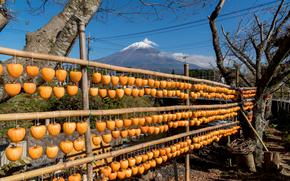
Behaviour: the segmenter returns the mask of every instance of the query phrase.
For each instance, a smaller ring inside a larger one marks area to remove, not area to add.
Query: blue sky
[[[197,25],[195,23],[194,26],[175,31],[152,34],[139,35],[136,37],[130,37],[119,39],[103,39],[103,41],[95,39],[92,43],[91,59],[95,59],[109,55],[137,41],[142,41],[145,37],[158,44],[158,49],[168,52],[180,52],[195,55],[214,56],[213,49],[211,43],[211,36],[209,27],[207,21],[203,21]],[[176,17],[172,16],[168,13],[164,13],[165,18],[156,21],[152,15],[149,21],[146,16],[126,16],[131,19],[129,20],[111,15],[103,22],[94,17],[87,28],[86,33],[95,38],[100,38],[145,31],[162,27],[170,26],[207,18],[214,6],[217,0],[212,0],[206,8],[194,8],[190,10],[194,14],[181,14]],[[0,34],[0,46],[18,49],[22,49],[25,44],[25,33],[34,31],[47,23],[51,17],[58,14],[63,7],[55,4],[48,3],[44,12],[39,14],[32,13],[24,0],[22,1],[10,1],[9,6],[15,17],[9,24]],[[228,0],[225,4],[222,14],[224,14],[235,11],[259,5],[265,3],[273,2],[273,0]],[[264,14],[260,7],[259,8],[225,17],[228,18],[217,23],[220,27],[221,23],[228,32],[234,31],[237,24],[242,18],[247,23],[249,19],[248,15],[255,13]],[[72,57],[79,57],[77,42],[70,55]],[[31,1],[33,6],[37,7],[36,1]],[[6,56],[0,56],[0,60],[6,59]],[[122,1],[115,1],[117,5]],[[272,4],[266,7],[274,6]]]

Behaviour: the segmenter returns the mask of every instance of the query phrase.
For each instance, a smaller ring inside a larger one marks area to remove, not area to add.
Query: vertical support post
[[[89,110],[89,105],[88,86],[88,74],[86,65],[81,67],[82,71],[82,93],[83,109],[85,110]],[[86,44],[85,30],[85,26],[83,22],[80,22],[79,25],[79,33],[80,55],[80,59],[87,60],[87,56],[86,47],[85,42]],[[85,120],[88,125],[88,129],[85,135],[85,139],[86,153],[87,156],[92,156],[91,134],[90,125],[90,119],[88,116]],[[89,181],[93,181],[93,167],[92,163],[87,163],[87,180]]]
[[[185,179],[186,181],[190,181],[190,159],[189,154],[186,154],[185,167]],[[184,76],[189,76],[189,64],[184,64]],[[189,97],[190,97],[189,95],[186,101],[186,105],[190,105],[190,101]],[[186,132],[187,132],[191,131],[189,129],[189,123],[187,127],[186,125]],[[189,90],[187,88],[186,93],[189,94]]]

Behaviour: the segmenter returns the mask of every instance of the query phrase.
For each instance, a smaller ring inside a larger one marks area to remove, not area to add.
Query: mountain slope
[[[170,73],[174,70],[175,73],[182,74],[183,72],[183,62],[177,58],[174,54],[170,54],[165,52],[161,52],[156,48],[157,44],[147,39],[142,40],[144,41],[134,43],[118,52],[106,57],[102,58],[101,62],[109,64],[128,67],[145,69],[157,71],[168,73]],[[195,64],[190,64],[190,69],[201,69],[203,68]]]

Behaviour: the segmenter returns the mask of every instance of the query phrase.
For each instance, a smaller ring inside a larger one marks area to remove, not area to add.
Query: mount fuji
[[[115,65],[135,68],[139,68],[168,73],[170,73],[173,71],[178,74],[182,74],[183,72],[184,57],[186,57],[186,62],[190,64],[190,69],[210,69],[214,68],[213,63],[214,65],[214,58],[210,57],[198,55],[188,55],[181,53],[171,53],[159,51],[157,48],[158,46],[156,43],[149,40],[146,37],[143,41],[137,42],[132,44],[125,48],[113,54],[106,57],[100,59],[99,62]]]

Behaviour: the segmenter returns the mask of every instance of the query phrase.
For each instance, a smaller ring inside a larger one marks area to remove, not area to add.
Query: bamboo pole
[[[186,181],[190,181],[190,159],[189,154],[186,154],[185,159],[185,179]],[[190,77],[189,76],[189,64],[185,63],[187,64],[184,64],[184,76]],[[190,105],[190,101],[189,96],[186,100],[186,105],[188,106]],[[190,130],[189,123],[187,127],[186,125],[186,132],[188,133]],[[189,90],[187,88],[186,93],[189,94]]]
[[[241,110],[241,112],[243,116],[246,120],[248,124],[258,139],[259,140],[266,151],[269,151],[262,139],[259,135],[255,129],[252,125],[245,113],[244,110]]]
[[[174,79],[189,80],[198,83],[204,83],[222,87],[231,88],[231,86],[221,83],[208,80],[204,79],[199,79],[180,75],[176,75],[164,73],[153,71],[141,69],[124,67],[111,65],[98,62],[95,62],[84,60],[79,59],[60,56],[51,55],[39,53],[29,52],[18,50],[16,50],[8,48],[0,47],[0,54],[8,55],[13,56],[33,59],[37,61],[38,60],[51,61],[63,63],[78,64],[84,66],[91,66],[104,69],[108,69],[110,70],[124,72],[141,74],[145,74],[158,77],[170,78]]]
[[[211,109],[228,108],[232,107],[237,106],[240,104],[238,103],[227,103],[229,104],[225,104],[219,105],[221,104],[209,105],[200,105],[180,106],[176,106],[154,107],[146,107],[126,108],[120,109],[98,110],[70,110],[60,111],[42,112],[20,113],[16,113],[0,114],[0,122],[3,121],[28,120],[39,119],[55,118],[74,117],[84,116],[83,117],[91,115],[92,116],[116,115],[120,114],[144,112],[160,112],[164,111],[183,110],[187,110],[191,109],[195,110],[202,109]]]
[[[1,178],[0,180],[3,181],[15,181],[24,180],[50,173],[60,170],[62,170],[81,165],[94,161],[111,157],[115,157],[124,154],[132,152],[141,149],[151,146],[168,142],[174,140],[197,134],[201,133],[215,130],[232,126],[236,125],[240,122],[231,122],[233,123],[229,123],[221,124],[200,129],[191,131],[168,137],[152,141],[143,143],[129,147],[118,150],[100,154],[101,155],[96,155],[84,158],[78,159],[73,161],[69,161],[64,163],[59,163],[55,165],[44,167],[46,168],[41,168],[18,174],[6,177]]]
[[[83,110],[89,110],[89,101],[88,88],[89,90],[88,83],[88,76],[87,67],[83,65],[81,69],[82,69],[82,96],[83,106]],[[79,25],[79,38],[80,58],[83,60],[87,60],[86,46],[85,44],[86,40],[85,33],[85,24],[82,22],[80,22]],[[85,140],[86,152],[86,156],[89,157],[93,155],[92,150],[91,139],[91,135],[90,126],[88,126],[88,129],[85,134]],[[93,181],[93,166],[91,162],[89,162],[86,164],[87,168],[87,180],[89,181]],[[88,124],[86,125],[90,125],[90,119],[89,117],[85,117],[85,122]]]

